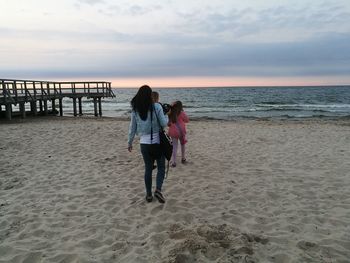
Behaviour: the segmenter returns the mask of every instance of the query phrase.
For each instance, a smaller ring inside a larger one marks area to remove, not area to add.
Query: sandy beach
[[[268,121],[242,120],[238,121],[192,121],[188,126],[188,164],[171,169],[162,189],[167,202],[163,205],[157,202],[146,203],[143,176],[143,161],[136,140],[132,154],[127,151],[128,120],[109,118],[86,118],[52,117],[0,122],[0,262],[222,262],[350,262],[350,120]]]

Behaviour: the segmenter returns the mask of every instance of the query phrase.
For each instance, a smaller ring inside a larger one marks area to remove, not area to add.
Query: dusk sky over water
[[[63,0],[59,1],[45,0],[0,0],[0,78],[6,78],[64,80],[68,79],[81,80],[91,79],[112,81],[114,86],[124,87],[128,86],[137,87],[145,83],[155,86],[223,86],[266,85],[317,85],[350,84],[350,1],[346,0],[320,1],[316,0],[290,1],[277,0],[253,1],[163,0],[114,1],[106,0]]]

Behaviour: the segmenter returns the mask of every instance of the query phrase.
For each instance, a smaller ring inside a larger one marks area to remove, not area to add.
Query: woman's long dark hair
[[[151,108],[152,104],[152,90],[148,85],[144,85],[139,88],[139,89],[136,95],[135,95],[131,101],[131,105],[133,110],[138,113],[142,120],[146,120],[148,112]]]

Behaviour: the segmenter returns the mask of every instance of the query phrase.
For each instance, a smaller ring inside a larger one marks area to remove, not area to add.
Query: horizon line
[[[183,89],[204,88],[280,88],[297,87],[295,88],[302,87],[350,87],[350,84],[330,84],[324,85],[325,84],[321,85],[251,85],[233,86],[229,85],[217,86],[150,86],[151,88],[160,89],[174,89],[179,88]],[[136,87],[129,86],[121,87],[123,86],[116,87],[112,85],[111,89],[112,88],[119,89],[117,88],[124,89],[138,89],[139,87],[134,86]]]

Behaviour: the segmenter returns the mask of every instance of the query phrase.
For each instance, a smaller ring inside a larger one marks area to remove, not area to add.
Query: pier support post
[[[25,118],[26,117],[25,104],[24,102],[20,102],[19,105],[20,112],[21,114],[21,118]]]
[[[97,118],[98,115],[97,106],[97,98],[95,98],[93,99],[94,105],[94,114]]]
[[[36,101],[32,101],[31,103],[30,101],[31,109],[31,113],[35,116],[37,116],[37,105]]]
[[[12,118],[12,104],[6,104],[6,116],[7,120],[11,120]]]
[[[98,100],[99,114],[100,118],[102,115],[102,110],[101,97],[99,97]]]
[[[55,99],[53,99],[51,100],[52,108],[52,113],[55,114],[56,114],[56,108]]]
[[[62,99],[59,99],[59,106],[60,116],[63,116],[63,106]]]
[[[43,104],[42,100],[39,100],[39,103],[40,113],[44,112],[43,111]]]
[[[77,116],[77,111],[76,98],[73,98],[73,112],[74,116]]]
[[[79,113],[80,116],[83,115],[82,110],[82,97],[79,97],[78,99]]]
[[[44,114],[45,116],[48,115],[48,109],[47,100],[44,100]]]

